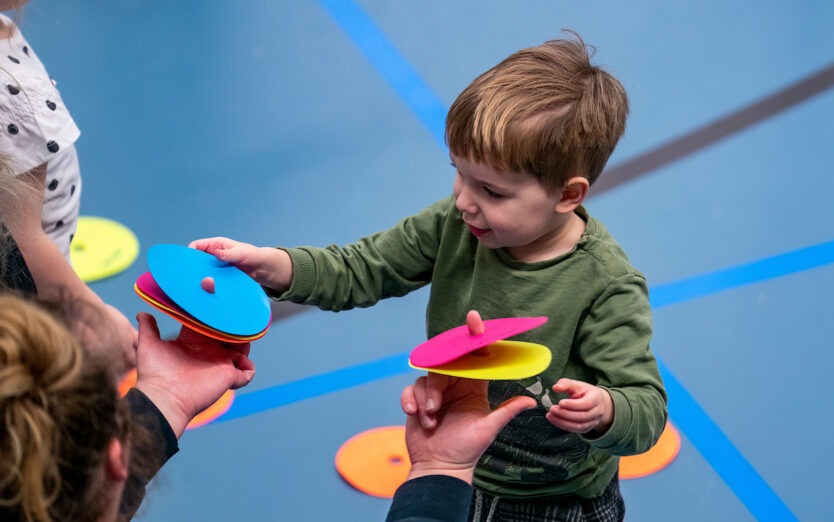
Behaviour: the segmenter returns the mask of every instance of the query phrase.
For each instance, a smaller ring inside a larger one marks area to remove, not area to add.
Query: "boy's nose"
[[[455,194],[456,202],[456,206],[459,211],[466,214],[470,216],[477,214],[477,207],[474,202],[469,196],[467,190],[464,189],[459,191]]]

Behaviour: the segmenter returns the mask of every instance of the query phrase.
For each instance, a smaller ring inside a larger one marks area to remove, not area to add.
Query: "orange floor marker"
[[[193,429],[204,425],[220,417],[228,411],[234,400],[235,394],[234,390],[228,390],[213,404],[193,418],[191,422],[186,427],[186,429]]]
[[[672,424],[667,422],[666,426],[655,446],[643,454],[620,458],[619,478],[624,479],[640,478],[657,472],[669,465],[678,455],[681,445],[681,439],[677,430]]]
[[[235,394],[233,390],[227,390],[219,399],[205,410],[194,417],[185,429],[193,429],[204,425],[218,418],[227,412],[233,403]],[[118,391],[119,397],[123,397],[129,390],[135,386],[137,378],[137,372],[134,368],[124,376],[118,387]]]
[[[118,393],[119,397],[124,397],[130,389],[134,387],[136,383],[137,377],[137,373],[136,369],[134,369],[125,374],[118,386]]]
[[[368,430],[349,439],[337,452],[335,460],[336,468],[344,479],[355,488],[365,493],[378,497],[391,498],[399,486],[404,483],[411,466],[405,442],[405,426],[390,426]]]

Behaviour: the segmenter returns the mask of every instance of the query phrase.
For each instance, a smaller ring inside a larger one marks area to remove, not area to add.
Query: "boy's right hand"
[[[187,246],[212,254],[219,260],[230,264],[238,268],[251,277],[261,285],[279,292],[285,291],[291,286],[293,273],[292,261],[288,253],[284,250],[268,247],[260,247],[223,237],[215,237],[193,241]]]

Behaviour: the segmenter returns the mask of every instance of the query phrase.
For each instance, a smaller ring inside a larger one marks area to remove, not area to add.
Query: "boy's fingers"
[[[561,378],[552,387],[553,391],[557,392],[565,392],[572,396],[583,393],[589,385],[584,382],[565,378]]]
[[[583,433],[588,431],[593,428],[593,423],[585,422],[577,422],[566,419],[556,414],[552,411],[549,411],[546,417],[550,423],[566,431],[578,433]]]
[[[189,245],[189,247],[204,251],[211,254],[216,255],[218,252],[233,246],[234,242],[224,237],[213,237],[192,241]]]
[[[574,399],[563,399],[556,404],[562,409],[576,411],[586,411],[591,409],[595,405],[592,399],[586,396]]]
[[[204,251],[208,251],[212,248],[215,243],[220,243],[219,238],[205,238],[201,239],[195,240],[189,243],[188,247]]]
[[[244,253],[242,248],[236,245],[232,246],[224,246],[208,253],[214,254],[217,259],[235,265],[239,263],[244,257]]]
[[[478,311],[474,310],[470,310],[467,314],[466,321],[468,329],[469,335],[474,336],[480,335],[484,333],[484,324]]]
[[[580,424],[569,422],[554,420],[549,419],[552,424],[565,431],[576,433],[586,433],[595,427],[586,423]]]
[[[593,416],[587,411],[572,411],[563,409],[558,406],[554,406],[547,412],[561,419],[573,422],[586,422],[592,419]]]

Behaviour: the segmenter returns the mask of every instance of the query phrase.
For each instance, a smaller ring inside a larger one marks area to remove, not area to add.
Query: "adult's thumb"
[[[517,396],[506,401],[501,404],[494,410],[488,416],[490,428],[497,434],[508,423],[515,417],[523,411],[530,409],[535,408],[537,403],[535,399],[531,397],[521,396]]]
[[[136,317],[138,324],[138,343],[140,347],[145,343],[150,341],[159,340],[160,336],[155,317],[146,313],[139,313]]]

